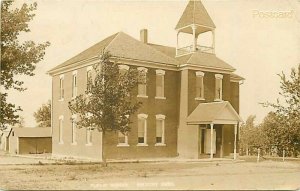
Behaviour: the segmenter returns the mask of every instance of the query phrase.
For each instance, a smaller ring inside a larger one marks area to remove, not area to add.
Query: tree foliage
[[[5,124],[14,124],[18,123],[19,119],[19,115],[18,117],[15,113],[18,113],[16,112],[21,111],[21,109],[20,107],[16,107],[14,104],[8,103],[7,104],[6,97],[7,99],[7,94],[5,93],[1,93],[0,96],[0,130],[1,130],[5,128]]]
[[[51,100],[48,100],[47,104],[44,104],[33,114],[36,121],[38,125],[38,127],[51,127]]]
[[[265,135],[260,126],[254,124],[254,123],[256,116],[254,115],[250,115],[247,119],[245,124],[242,125],[240,129],[240,145],[241,149],[247,152],[249,148],[263,148],[265,145]]]
[[[21,110],[20,107],[17,107],[13,104],[6,102],[7,93],[3,93],[3,90],[15,89],[19,91],[24,91],[23,81],[15,79],[17,75],[24,75],[33,76],[36,65],[39,62],[43,59],[45,52],[45,48],[51,44],[49,42],[38,44],[30,40],[22,42],[20,42],[19,37],[20,34],[30,32],[29,25],[28,25],[35,15],[33,12],[37,7],[37,3],[29,4],[24,3],[20,9],[18,8],[12,9],[11,7],[14,1],[2,1],[1,4],[1,81],[1,122],[0,126],[3,127],[8,124],[15,124],[19,117],[16,113]]]
[[[131,121],[129,116],[135,113],[142,104],[136,100],[132,92],[139,82],[139,74],[137,69],[131,68],[125,72],[120,72],[117,62],[110,62],[111,55],[107,52],[101,54],[100,63],[95,65],[94,68],[96,75],[92,84],[90,84],[89,92],[85,93],[89,96],[83,95],[79,95],[73,100],[69,102],[69,108],[72,114],[77,114],[78,121],[76,121],[77,127],[82,128],[82,127],[87,128],[95,129],[101,132],[104,140],[106,132],[119,131],[125,134],[130,131],[130,125]],[[105,163],[105,157],[103,152],[103,160]]]
[[[268,136],[273,144],[277,144],[280,149],[285,149],[292,155],[297,155],[300,151],[300,63],[297,69],[292,68],[289,78],[283,72],[277,76],[281,77],[280,78],[280,84],[281,92],[279,92],[283,101],[277,99],[277,103],[265,103],[264,106],[271,107],[275,109],[275,113],[271,113],[264,122],[264,127],[268,134]],[[270,128],[273,127],[273,129]]]

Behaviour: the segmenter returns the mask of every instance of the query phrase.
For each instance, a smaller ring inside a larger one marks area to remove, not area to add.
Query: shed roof
[[[44,127],[30,128],[26,127],[22,128],[15,127],[11,129],[14,131],[15,136],[20,137],[51,137],[51,128],[49,127]]]

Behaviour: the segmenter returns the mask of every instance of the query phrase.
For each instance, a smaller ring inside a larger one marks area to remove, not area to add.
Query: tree
[[[283,128],[284,136],[280,134],[282,140],[280,141],[286,149],[288,149],[288,152],[295,156],[300,152],[300,63],[297,69],[292,68],[289,79],[284,73],[278,74],[280,78],[280,86],[281,90],[279,93],[284,100],[282,103],[278,98],[276,103],[264,103],[264,107],[274,107],[276,115],[272,116],[277,119],[278,124]]]
[[[265,137],[263,132],[260,126],[254,124],[254,121],[256,117],[255,115],[250,115],[247,119],[245,124],[242,125],[240,129],[240,146],[242,150],[245,150],[247,155],[248,155],[249,149],[252,148],[256,148],[256,149],[265,147]]]
[[[8,104],[6,100],[7,94],[5,93],[1,93],[0,96],[0,130],[6,129],[5,128],[5,124],[16,124],[19,120],[19,116],[18,116],[14,113],[18,113],[16,112],[21,111],[21,108],[19,107],[17,107],[13,104],[9,103]]]
[[[287,133],[287,130],[284,124],[285,119],[283,119],[274,112],[270,112],[264,119],[260,126],[261,126],[263,132],[266,136],[265,137],[266,145],[267,145],[272,148],[276,148],[277,152],[277,154],[281,155],[283,150],[287,148],[289,140],[289,133]]]
[[[45,52],[45,48],[51,44],[48,42],[41,44],[37,44],[32,41],[28,41],[20,42],[19,38],[20,34],[30,32],[28,24],[36,14],[31,13],[37,9],[37,3],[29,4],[24,3],[20,9],[16,8],[14,9],[10,8],[14,1],[2,1],[1,4],[1,81],[1,116],[0,127],[3,128],[8,124],[12,125],[18,122],[19,115],[16,113],[22,109],[11,103],[7,103],[6,99],[8,94],[2,92],[11,89],[22,91],[27,90],[23,86],[23,81],[16,79],[16,76],[24,75],[33,76],[36,65],[39,62],[43,59]]]
[[[19,116],[19,120],[16,125],[16,127],[20,128],[24,128],[25,126],[25,120],[23,116]]]
[[[38,125],[38,127],[51,127],[51,100],[48,100],[47,104],[44,104],[33,114],[36,121]]]
[[[78,128],[88,128],[95,129],[102,133],[102,136],[105,141],[106,132],[119,131],[124,134],[128,133],[130,130],[130,116],[136,112],[141,105],[141,103],[136,101],[132,95],[132,90],[140,83],[138,70],[131,68],[125,72],[119,72],[119,68],[117,62],[110,62],[111,54],[105,51],[100,58],[100,62],[93,67],[96,73],[93,83],[89,84],[88,92],[85,93],[89,96],[84,95],[80,95],[73,100],[69,102],[69,108],[72,114],[76,114],[79,119],[75,122]],[[102,149],[103,164],[106,166],[106,159],[104,149]]]

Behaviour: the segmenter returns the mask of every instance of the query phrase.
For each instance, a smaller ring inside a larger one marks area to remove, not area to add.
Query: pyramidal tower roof
[[[190,25],[193,24],[195,24],[203,26],[210,28],[215,28],[215,26],[213,22],[205,8],[200,0],[190,0],[175,28],[176,30]]]

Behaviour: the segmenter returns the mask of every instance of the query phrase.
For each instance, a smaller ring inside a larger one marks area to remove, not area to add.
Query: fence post
[[[257,152],[258,150],[257,162],[259,162],[260,158],[260,148],[258,148]]]
[[[283,150],[283,163],[285,159],[285,150]]]

